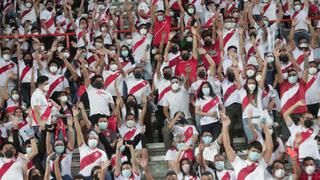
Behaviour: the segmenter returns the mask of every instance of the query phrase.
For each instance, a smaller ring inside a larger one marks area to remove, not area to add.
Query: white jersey
[[[195,142],[192,142],[192,137],[194,136],[198,136],[199,134],[194,125],[187,125],[187,124],[183,126],[178,125],[174,125],[173,127],[173,131],[172,133],[174,137],[178,135],[179,134],[184,134],[185,138],[185,141],[187,145],[191,145]]]
[[[302,4],[301,3],[301,7],[302,9],[298,11],[294,11],[293,7],[290,11],[290,13],[291,19],[296,18],[297,20],[297,24],[295,28],[295,30],[299,30],[302,29],[308,31],[308,28],[307,23],[306,23],[309,11],[309,7],[307,7]]]
[[[292,52],[292,54],[294,58],[299,65],[301,70],[303,71],[304,69],[304,54],[303,50],[300,50],[300,49],[296,47]],[[313,48],[309,48],[310,50],[310,54],[308,58],[308,62],[314,61],[314,50]]]
[[[19,79],[21,83],[29,83],[31,82],[32,72],[32,67],[28,66],[26,66],[24,62],[20,61],[18,62],[19,68]],[[37,70],[38,68],[37,64],[35,64],[33,65],[34,69],[34,80],[36,80],[38,76],[37,74]]]
[[[235,82],[231,82],[226,79],[224,79],[221,84],[222,89],[223,93],[224,106],[225,105],[227,107],[233,104],[234,103],[241,103],[240,95],[239,91],[236,86]]]
[[[84,40],[83,37],[84,37],[89,45],[90,42],[90,32],[86,31],[88,30],[85,30],[78,28],[76,29],[77,43],[77,47],[82,47],[87,45]]]
[[[154,82],[156,90],[158,90],[158,105],[163,106],[164,100],[166,95],[170,92],[171,88],[171,85],[170,80],[167,80],[162,77],[161,76],[158,80],[157,75],[155,75],[154,78]]]
[[[134,95],[137,100],[137,104],[141,104],[141,99],[143,94],[145,95],[149,95],[151,93],[151,89],[149,84],[148,81],[141,79],[138,80],[136,79],[131,75],[125,78],[125,82],[127,86],[127,92],[129,96],[130,94]]]
[[[229,30],[225,29],[223,31],[224,49],[224,52],[227,52],[228,47],[233,46],[235,46],[237,49],[239,53],[239,34],[236,28],[232,29]]]
[[[90,85],[86,90],[86,91],[88,95],[90,110],[90,116],[97,114],[103,114],[109,116],[111,115],[109,107],[110,104],[114,104],[113,99],[110,93],[102,89],[97,89],[93,87]]]
[[[150,15],[151,13],[151,11],[147,3],[143,1],[139,3],[137,8],[138,12],[142,10],[142,12],[143,10],[145,14]],[[145,24],[149,22],[150,22],[150,18],[146,18],[142,17],[139,16],[140,24],[142,23]]]
[[[261,11],[263,15],[264,16],[268,17],[268,20],[271,21],[276,21],[277,19],[277,11],[276,13],[277,7],[276,2],[275,0],[271,0],[271,2],[265,3],[267,4],[261,3],[260,4]]]
[[[73,152],[71,151],[67,148],[66,151],[66,153],[62,155],[60,159],[60,163],[61,167],[60,168],[61,176],[69,175],[71,176],[72,174],[71,173],[72,157]],[[51,159],[50,162],[51,172],[54,173],[54,163]]]
[[[123,84],[124,80],[122,75],[120,71],[118,70],[114,72],[109,70],[107,71],[103,71],[103,74],[102,74],[104,81],[104,89],[112,95],[110,96],[117,96],[115,88],[115,84],[117,81],[117,86],[119,90],[120,95],[122,96],[123,94]]]
[[[209,113],[216,112],[217,114],[217,116],[216,117],[206,116],[201,116],[200,123],[200,125],[206,125],[211,124],[217,122],[218,122],[219,118],[219,104],[222,104],[222,102],[218,96],[214,97],[210,97],[204,96],[204,99],[198,98],[197,99],[195,103],[196,108],[197,107],[200,107],[200,111],[204,112],[208,109],[207,107],[211,105],[212,107],[205,113]]]
[[[20,19],[22,24],[24,24],[24,22],[28,20],[31,21],[31,25],[32,24],[37,21],[36,13],[35,8],[33,5],[31,8],[27,8],[24,4],[21,4],[20,7]]]
[[[56,30],[53,13],[47,10],[43,10],[40,14],[40,20],[44,20],[47,28],[50,33],[54,33]],[[41,28],[41,34],[46,34],[48,33],[44,30],[46,29]]]
[[[5,82],[7,78],[9,73],[11,72],[15,74],[17,74],[17,68],[16,64],[12,61],[11,60],[7,61],[6,61],[1,58],[0,59],[0,86],[3,87],[5,86]],[[13,83],[10,79],[9,82],[10,84]]]
[[[315,104],[320,102],[320,72],[316,73],[318,74],[312,75],[308,74],[308,76],[306,84],[306,89],[305,87],[306,93],[305,95],[306,99],[306,104],[308,105]]]
[[[262,107],[262,90],[258,87],[255,88],[259,88],[258,91],[256,99],[256,103],[255,105],[251,103],[248,97],[246,90],[243,87],[240,91],[239,90],[241,99],[242,105],[242,118],[248,118],[248,111],[251,110],[252,110],[252,116],[253,123],[257,124],[260,119],[260,116],[263,108]]]
[[[256,167],[251,173],[247,174],[244,180],[249,180],[256,179],[256,177],[264,177],[265,172],[268,165],[264,160],[265,159],[260,159],[259,162],[256,162]],[[247,168],[251,165],[253,166],[251,161],[241,159],[239,156],[236,156],[235,159],[231,164],[234,169],[234,171],[238,180],[239,176],[239,174],[242,169]]]
[[[214,162],[214,156],[220,153],[220,149],[221,145],[218,143],[218,139],[217,139],[208,146],[204,148],[203,155],[204,160]],[[195,156],[198,156],[199,154],[199,147],[196,147],[194,153]]]
[[[69,84],[67,79],[63,76],[65,75],[58,74],[54,74],[50,73],[48,74],[49,82],[49,90],[47,96],[48,94],[48,97],[52,96],[53,93],[56,92],[64,91],[66,88],[69,88]]]
[[[235,174],[234,171],[230,170],[225,170],[225,169],[221,171],[216,171],[217,175],[219,180],[223,180],[223,178],[225,178],[229,180],[236,180]],[[229,178],[229,179],[227,178],[228,176]],[[214,172],[213,173],[214,175]]]
[[[13,179],[19,180],[17,179],[24,179],[24,168],[27,162],[25,158],[20,156],[17,156],[19,157],[9,159],[0,157],[0,171],[5,173],[0,177],[0,179],[6,180]]]
[[[141,63],[141,60],[144,55],[146,49],[148,45],[151,46],[152,39],[153,37],[152,35],[148,33],[147,35],[142,35],[138,33],[133,33],[133,39],[132,54],[134,58],[136,64],[137,63]],[[147,61],[150,60],[150,54],[148,51],[147,56]]]
[[[168,106],[168,107],[170,110],[170,118],[173,118],[175,113],[179,111],[181,111],[185,114],[185,118],[187,119],[191,118],[190,109],[189,111],[190,97],[188,91],[183,87],[182,86],[178,92],[176,92],[170,91],[164,99],[163,107],[164,106]]]

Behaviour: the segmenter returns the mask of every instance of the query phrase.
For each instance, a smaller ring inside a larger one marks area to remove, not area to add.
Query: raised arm
[[[231,163],[235,161],[236,155],[230,144],[229,130],[228,130],[231,123],[231,121],[228,116],[224,115],[226,114],[221,114],[222,124],[222,135],[223,143],[226,153],[226,154],[228,158]]]
[[[132,166],[133,172],[138,173],[139,173],[139,169],[137,161],[137,156],[135,152],[135,150],[133,146],[133,145],[126,144],[126,147],[128,147],[130,151]]]
[[[29,159],[29,161],[33,159],[38,153],[38,149],[35,138],[34,137],[29,141],[31,142],[31,146],[32,150],[31,153],[27,154],[26,157],[28,161]]]
[[[197,43],[198,45],[197,40],[197,29],[195,27],[191,27],[192,36],[193,36],[192,55],[194,58],[198,59],[198,53],[197,48],[198,50]]]
[[[117,176],[121,174],[121,163],[120,150],[121,146],[122,148],[123,143],[123,139],[119,138],[116,146],[116,156],[115,169],[114,174]]]
[[[132,4],[128,2],[127,3],[126,1],[125,6],[128,16],[128,20],[131,32],[135,32],[136,30],[134,22],[132,15],[132,10],[131,12],[132,8]]]
[[[174,116],[173,120],[172,118],[168,125],[169,132],[170,130],[172,133],[173,129],[173,128],[176,123],[180,118],[181,116],[182,118],[182,114],[183,113],[179,112]]]
[[[308,75],[309,63],[309,57],[311,52],[309,51],[304,51],[304,69],[302,77],[302,79],[305,81],[303,82],[307,82]]]
[[[291,28],[289,36],[289,44],[292,49],[296,48],[295,47],[294,36],[295,32],[295,28],[298,23],[296,18],[294,18],[293,20],[292,18],[291,27]]]
[[[289,108],[288,108],[286,112],[283,113],[283,117],[285,121],[287,126],[290,127],[293,122],[292,118],[290,116],[294,110],[300,106],[306,105],[305,104],[304,100],[301,100],[299,101]]]
[[[265,135],[266,149],[265,154],[264,152],[263,157],[266,163],[269,164],[273,151],[273,143],[271,135],[269,131],[269,129],[268,125],[264,124],[262,127],[263,131]]]
[[[263,66],[262,70],[261,79],[259,83],[259,87],[262,89],[266,88],[265,87],[265,82],[267,71],[267,64],[268,66],[267,62],[268,63],[265,59],[263,62]]]
[[[189,86],[190,82],[189,80],[190,80],[191,69],[190,65],[186,65],[185,69],[186,73],[186,78],[183,83],[185,89],[188,90],[189,90]]]
[[[142,96],[142,107],[143,105],[141,113],[139,117],[140,117],[140,124],[143,125],[144,123],[145,116],[147,109],[147,102],[148,104],[147,100],[147,96],[143,95]]]
[[[279,58],[280,54],[280,50],[279,47],[276,47],[273,52],[275,59],[275,66],[277,71],[277,75],[278,83],[280,84],[282,83],[284,79],[283,78],[283,74],[281,68],[281,64]]]
[[[84,142],[84,138],[82,132],[81,133],[81,128],[78,117],[79,111],[77,107],[75,105],[72,109],[73,114],[74,122],[75,127],[77,136],[77,141],[78,147],[82,146]]]
[[[51,143],[51,134],[48,130],[46,133],[46,151],[48,155],[52,153],[53,151]]]
[[[67,148],[72,151],[74,148],[75,141],[75,137],[73,136],[75,136],[73,126],[73,118],[71,117],[69,117],[67,121],[68,129],[68,138],[69,136],[68,141]]]

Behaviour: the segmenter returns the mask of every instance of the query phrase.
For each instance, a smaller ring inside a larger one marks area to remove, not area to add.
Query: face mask
[[[5,54],[4,53],[3,58],[5,61],[9,61],[11,57],[9,54]]]
[[[50,88],[49,84],[48,84],[44,86],[43,89],[44,92],[48,92],[49,88]]]
[[[174,83],[171,85],[172,89],[172,90],[176,91],[180,89],[180,85],[178,83]]]
[[[189,173],[190,169],[190,165],[188,164],[184,164],[183,166],[182,164],[182,169],[184,173]]]
[[[313,174],[315,170],[315,167],[311,165],[310,165],[308,166],[307,166],[304,168],[305,172],[309,175]]]
[[[13,94],[12,97],[13,100],[19,100],[19,95],[17,94]]]
[[[50,70],[51,73],[56,73],[58,69],[56,66],[50,66],[49,70]]]
[[[103,87],[103,83],[100,81],[99,81],[95,83],[95,88],[98,89],[102,89]]]
[[[202,142],[203,140],[204,144],[208,145],[211,144],[212,141],[212,137],[210,136],[203,136],[202,138]]]
[[[107,30],[107,28],[105,27],[101,27],[101,32],[103,32]]]
[[[249,155],[249,159],[253,162],[254,162],[258,161],[261,157],[261,153],[250,151]]]
[[[51,12],[53,9],[54,8],[50,6],[46,8],[48,9],[47,10]]]
[[[135,107],[136,104],[135,101],[130,100],[130,101],[127,102],[127,106],[130,107]]]
[[[107,127],[108,123],[106,122],[99,122],[98,125],[100,130],[104,130],[108,128]]]
[[[290,60],[289,59],[287,55],[280,55],[279,58],[279,60],[285,63],[286,63]]]
[[[288,77],[288,80],[290,84],[295,84],[297,81],[297,76],[295,75],[296,76],[292,76]]]
[[[95,45],[97,49],[101,49],[103,46],[103,44],[99,42],[96,42]]]
[[[126,147],[124,146],[126,145],[122,145],[120,148],[120,152],[124,152]]]
[[[294,7],[295,11],[299,11],[301,9],[301,5],[294,5]]]
[[[131,170],[125,169],[126,170],[122,170],[122,175],[123,177],[128,179],[129,178],[130,178],[132,174]]]
[[[303,49],[301,48],[308,48],[310,46],[308,44],[303,42],[303,44],[302,42],[299,46],[299,48]]]
[[[257,75],[255,79],[257,79],[255,80],[259,82],[261,79],[261,75]]]
[[[68,59],[70,56],[71,55],[67,52],[66,52],[64,53],[63,54],[64,58]]]
[[[304,122],[304,126],[307,128],[311,128],[313,125],[313,121],[311,120],[305,120]]]
[[[127,123],[126,124],[128,128],[130,128],[134,127],[136,123],[135,122],[134,120],[129,120],[125,122]]]
[[[181,143],[176,144],[176,148],[179,150],[180,150],[184,149],[186,145],[185,144],[184,142],[179,142]]]
[[[206,74],[206,72],[205,71],[201,71],[198,73],[198,77],[202,79],[205,78]]]
[[[32,152],[32,148],[30,147],[26,147],[26,153],[29,154]]]
[[[128,57],[129,53],[130,52],[126,50],[122,50],[124,51],[121,51],[121,55],[124,57]]]
[[[269,25],[269,21],[267,20],[263,20],[263,23],[265,27],[268,27]]]
[[[308,71],[309,73],[309,74],[313,75],[317,73],[317,68],[311,67],[311,69],[310,67]]]
[[[249,92],[253,92],[256,88],[256,85],[254,84],[248,84],[248,89],[251,91]]]
[[[227,72],[227,77],[228,81],[233,82],[234,82],[235,78],[235,75],[233,73]]]
[[[237,12],[235,12],[234,14],[233,12],[233,17],[236,18],[237,18],[241,15]]]
[[[288,79],[288,73],[286,72],[287,73],[283,73],[283,79]]]
[[[188,8],[187,10],[188,14],[192,14],[190,15],[194,14],[195,10],[194,8]]]
[[[169,80],[171,79],[171,73],[164,73],[164,75],[163,73],[164,79]]]
[[[160,15],[161,16],[157,16],[158,21],[161,21],[159,22],[164,21],[164,16]]]
[[[204,88],[206,87],[202,88],[202,93],[206,96],[208,96],[210,93],[210,88]]]
[[[29,8],[33,5],[29,2],[28,2],[24,5],[28,8]]]
[[[214,161],[215,167],[216,169],[220,171],[223,170],[225,165],[223,161],[216,161],[215,163]]]
[[[136,72],[135,71],[134,76],[136,79],[141,79],[143,75],[141,72]]]
[[[126,39],[126,44],[130,46],[132,45],[133,40],[131,39]]]
[[[212,46],[212,41],[210,40],[205,40],[204,43],[205,46],[208,47]]]
[[[61,96],[60,99],[61,101],[65,103],[66,101],[67,103],[68,97],[64,95],[65,96]]]
[[[140,34],[143,35],[147,34],[147,30],[143,28],[141,29],[140,30]]]
[[[275,170],[275,175],[277,178],[281,178],[285,176],[285,171],[282,169],[279,169]]]
[[[64,47],[60,46],[57,48],[58,52],[61,52],[63,48],[64,50]]]
[[[62,154],[64,152],[65,148],[64,146],[58,145],[60,146],[55,146],[54,149],[57,154]]]
[[[271,64],[272,63],[274,62],[274,57],[266,57],[267,62]]]
[[[189,60],[190,56],[189,53],[185,53],[181,55],[181,58],[185,61]]]
[[[111,64],[110,66],[110,70],[114,72],[114,71],[118,70],[118,66],[115,64]]]
[[[187,37],[186,38],[187,43],[188,42],[192,42],[193,38],[189,36]]]
[[[91,148],[93,148],[97,146],[98,145],[98,141],[95,139],[89,139],[88,142],[88,146]]]
[[[115,23],[111,20],[110,22],[109,20],[109,26],[113,26],[114,24]]]
[[[249,78],[254,76],[255,72],[254,70],[250,69],[249,68],[246,72],[246,74]]]
[[[8,150],[4,152],[4,156],[9,159],[13,157],[13,155],[14,155],[12,150]]]
[[[176,54],[178,51],[178,47],[175,45],[171,47],[170,51],[174,54]]]
[[[249,36],[252,37],[256,38],[256,32],[251,32],[250,31]]]

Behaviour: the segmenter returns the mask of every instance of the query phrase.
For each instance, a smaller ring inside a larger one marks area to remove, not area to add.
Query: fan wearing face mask
[[[186,158],[180,158],[180,156],[183,151],[181,150],[179,150],[176,160],[174,169],[177,175],[179,180],[186,179],[199,180],[199,177],[197,176],[193,166],[192,161]]]
[[[167,42],[169,38],[170,31],[171,25],[170,21],[171,22],[170,10],[171,9],[167,8],[164,10],[157,10],[156,14],[153,10],[151,13],[152,18],[154,22],[152,23],[154,27],[154,34],[153,45],[159,45],[161,41],[162,37],[162,33],[166,32],[166,35],[164,39],[164,42]],[[169,7],[169,0],[165,0],[163,1],[166,7]],[[151,9],[155,8],[154,7],[153,3],[151,3]]]
[[[95,131],[90,131],[87,142],[84,141],[84,139],[78,117],[79,116],[79,112],[78,107],[75,107],[71,110],[73,111],[74,123],[76,131],[77,142],[79,150],[80,156],[80,171],[79,173],[88,178],[91,174],[91,168],[97,165],[101,165],[101,162],[104,162],[108,160],[107,157],[106,152],[102,150],[98,147],[99,142],[99,138]]]
[[[50,34],[55,32],[56,31],[56,27],[54,23],[52,23],[52,20],[55,18],[54,9],[55,4],[54,4],[53,0],[49,0],[45,2],[45,7],[40,13],[40,18],[41,30],[41,34]]]
[[[195,20],[196,10],[195,6],[191,3],[190,3],[185,6],[183,5],[181,0],[177,0],[180,10],[180,15],[184,16],[183,17],[184,26],[187,27],[191,27],[191,22]]]
[[[217,34],[210,31],[205,31],[203,32],[202,33],[202,39],[204,43],[203,48],[198,48],[199,55],[201,56],[203,63],[206,69],[207,69],[215,63],[215,65],[219,65],[221,60],[221,50],[223,46],[222,42],[222,35],[220,30]]]
[[[306,89],[305,95],[306,99],[306,104],[309,112],[315,117],[316,117],[319,111],[319,107],[320,97],[318,96],[315,97],[315,94],[319,94],[320,92],[320,88],[319,90],[320,84],[320,77],[319,72],[317,67],[317,63],[315,61],[311,61],[310,63],[309,61],[309,66],[308,73],[307,82],[306,82],[308,85]]]
[[[302,172],[300,178],[302,180],[310,180],[308,179],[317,180],[320,176],[320,170],[317,168],[316,163],[314,158],[310,157],[304,157],[302,165],[303,163]]]
[[[280,180],[295,179],[299,179],[300,173],[300,168],[297,162],[297,156],[290,158],[292,163],[293,173],[291,174],[287,174],[286,171],[285,163],[280,160],[276,160],[272,163],[271,168],[272,168],[271,173],[267,173],[265,179],[268,180]]]
[[[295,124],[290,116],[292,115],[295,109],[305,105],[305,104],[304,100],[301,100],[296,103],[292,105],[291,106],[283,115],[284,119],[289,130],[291,135],[287,142],[287,146],[292,147],[294,147],[298,142],[299,147],[298,152],[300,162],[303,158],[310,157],[311,157],[318,161],[320,160],[320,154],[318,150],[318,146],[317,141],[315,138],[317,136],[319,129],[319,117],[318,115],[318,119],[314,119],[314,118],[311,114],[307,112],[299,114],[299,120],[297,125]]]
[[[21,102],[20,97],[20,91],[19,93],[18,89],[13,89],[10,96],[6,95],[4,97],[5,102],[6,100],[6,113],[9,115],[13,114],[15,109],[20,106]],[[3,94],[8,94],[6,89]]]
[[[116,97],[117,95],[117,91],[115,87],[115,82],[119,90],[118,93],[120,93],[120,96],[123,96],[123,90],[122,92],[124,78],[126,75],[126,74],[123,69],[117,58],[113,59],[110,59],[109,62],[109,68],[106,72],[105,69],[102,73],[103,78],[105,79],[103,88],[112,95],[110,96]]]
[[[0,87],[4,89],[5,83],[7,80],[9,84],[8,85],[9,90],[7,91],[9,92],[13,89],[14,85],[14,83],[13,81],[17,79],[17,65],[11,59],[11,51],[9,48],[5,47],[4,46],[1,50],[0,63],[0,67],[3,71],[0,75]]]
[[[132,54],[131,48],[128,48],[130,47],[126,45],[122,45],[119,50],[118,52],[119,54],[119,61],[124,71],[128,74],[130,74],[132,72],[136,65],[134,59],[133,55]]]
[[[69,84],[68,80],[63,75],[59,73],[59,70],[61,67],[57,61],[53,60],[48,63],[48,68],[49,88],[47,93],[47,97],[53,97],[51,96],[57,97],[57,93],[64,91],[68,92],[70,91]]]
[[[301,0],[293,0],[295,1],[288,2],[288,9],[290,12],[290,18],[292,19],[296,19],[296,22],[298,23],[293,23],[297,25],[291,26],[296,30],[303,30],[308,31],[308,28],[307,23],[306,23],[309,11],[309,2],[305,1],[301,2]]]
[[[224,51],[225,53],[228,51],[229,47],[233,47],[232,46],[238,49],[239,49],[239,34],[237,25],[234,18],[231,16],[227,16],[224,21],[224,28],[222,32],[222,34],[224,45]]]
[[[37,18],[40,13],[39,10],[40,10],[38,5],[36,3],[35,7],[32,0],[25,0],[25,2],[24,3],[20,3],[21,17],[20,16],[21,23],[25,23],[26,21],[30,21],[32,24],[37,21]]]
[[[287,68],[288,78],[286,79],[283,78],[283,74],[281,70],[281,66],[279,60],[280,53],[276,52],[274,53],[275,57],[275,62],[278,75],[278,82],[280,85],[280,91],[281,111],[282,113],[286,112],[292,105],[296,103],[300,100],[305,100],[305,96],[306,84],[308,76],[308,65],[309,67],[308,58],[308,54],[305,54],[304,59],[304,68],[301,76],[300,77],[301,71],[297,66]],[[307,112],[307,108],[305,105],[294,109],[293,114],[298,114],[302,113]]]

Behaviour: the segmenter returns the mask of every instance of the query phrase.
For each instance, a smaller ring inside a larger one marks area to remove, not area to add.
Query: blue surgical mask
[[[295,84],[297,81],[297,76],[289,76],[288,78],[288,82],[291,84]]]
[[[224,169],[225,165],[223,161],[216,161],[215,163],[214,161],[215,168],[220,171]]]
[[[132,173],[131,170],[125,169],[126,170],[122,170],[122,176],[127,179],[131,177]]]
[[[64,152],[65,148],[64,146],[58,145],[60,146],[55,146],[54,149],[57,154],[62,154]]]
[[[210,136],[204,136],[203,135],[202,140],[204,143],[205,144],[207,145],[211,143],[212,141],[212,137]]]
[[[183,142],[179,143],[176,145],[176,147],[179,151],[180,150],[184,148],[185,148],[185,143]]]
[[[253,162],[254,162],[258,161],[261,157],[261,153],[256,152],[252,151],[250,151],[249,154],[249,159]]]
[[[106,122],[99,122],[98,125],[100,130],[104,130],[108,128],[107,127],[108,123]]]

